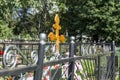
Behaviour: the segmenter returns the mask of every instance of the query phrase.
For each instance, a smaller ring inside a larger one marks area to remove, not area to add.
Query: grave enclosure
[[[10,76],[15,77],[19,76],[19,78],[25,78],[28,73],[32,72],[32,77],[33,75],[34,80],[78,80],[119,80],[119,65],[114,63],[116,58],[115,55],[115,44],[114,42],[110,43],[75,43],[74,38],[75,37],[71,37],[71,41],[68,43],[61,43],[60,46],[60,55],[54,55],[54,51],[55,43],[46,43],[45,40],[45,34],[41,34],[41,38],[40,41],[34,42],[35,41],[30,41],[24,42],[26,41],[8,42],[1,42],[0,45],[4,53],[1,57],[1,61],[0,78],[1,76],[3,80],[7,80]],[[115,78],[118,76],[118,79]]]

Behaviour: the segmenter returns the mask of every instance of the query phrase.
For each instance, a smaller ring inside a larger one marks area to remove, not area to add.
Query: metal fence
[[[74,38],[71,38],[71,39],[70,43],[68,43],[60,44],[60,54],[55,54],[55,44],[53,43],[46,43],[45,40],[45,35],[43,34],[42,34],[40,42],[27,42],[27,43],[23,41],[24,42],[2,42],[0,46],[1,46],[1,50],[5,53],[1,56],[1,67],[0,72],[1,80],[8,80],[6,79],[11,78],[14,80],[24,80],[31,77],[32,79],[33,80],[119,80],[119,76],[117,79],[116,77],[120,75],[119,74],[120,69],[115,68],[117,67],[115,63],[116,58],[115,51],[115,46],[114,42],[110,43],[75,43]],[[32,77],[30,76],[32,73]]]

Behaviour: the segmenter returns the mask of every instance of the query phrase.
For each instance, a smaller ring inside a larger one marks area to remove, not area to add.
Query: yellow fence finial
[[[61,26],[59,25],[60,21],[59,16],[60,15],[56,14],[54,20],[55,20],[55,24],[53,24],[53,28],[55,29],[55,33],[51,32],[49,33],[48,38],[52,41],[56,41],[56,53],[59,53],[59,44],[60,42],[64,43],[65,42],[65,38],[64,35],[59,35],[59,30],[61,30]]]

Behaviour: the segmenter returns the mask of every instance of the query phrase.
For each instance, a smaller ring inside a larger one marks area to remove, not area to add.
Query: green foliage
[[[67,0],[67,5],[68,9],[66,13],[62,13],[61,15],[63,16],[62,21],[63,19],[62,23],[63,21],[62,25],[64,25],[68,31],[69,35],[69,36],[73,35],[75,36],[79,34],[79,35],[81,34],[85,34],[91,36],[97,35],[98,36],[100,40],[113,41],[111,40],[119,41],[120,39],[120,24],[119,26],[120,22],[120,18],[119,20],[120,14],[119,16],[120,12],[119,6],[120,8],[120,3],[116,3],[113,1],[99,1],[99,2],[91,0],[84,0],[86,1],[78,0],[80,1],[76,0],[74,1],[70,0]]]
[[[8,39],[12,37],[13,37],[12,28],[8,28],[8,24],[4,23],[6,22],[0,21],[0,39]]]
[[[0,20],[5,22],[7,28],[9,28],[13,29],[12,31],[15,36],[22,35],[26,35],[21,37],[23,37],[23,38],[27,35],[31,35],[29,36],[34,37],[39,36],[39,33],[43,32],[47,32],[48,31],[48,27],[50,27],[50,22],[49,15],[46,4],[48,4],[47,1],[45,1],[39,0],[41,1],[35,0],[11,0],[13,1],[9,0],[1,0],[0,3],[0,9],[1,7],[0,14]],[[33,13],[28,13],[29,11],[29,9],[33,9]],[[5,28],[3,25],[2,26]],[[1,30],[3,30],[2,28]],[[4,34],[6,34],[5,32]]]
[[[6,0],[0,0],[0,20],[4,22],[6,27],[12,29],[13,34],[17,36],[20,35],[28,35],[28,34],[32,37],[37,36],[42,32],[49,33],[53,23],[54,23],[54,14],[59,12],[61,21],[62,28],[61,33],[69,32],[68,33],[69,36],[73,36],[85,34],[85,35],[94,36],[94,35],[98,36],[100,40],[113,41],[111,40],[119,41],[120,39],[120,18],[120,4],[119,2],[115,3],[115,1],[109,0],[104,0],[106,1],[100,0],[96,0],[98,1],[92,0],[49,0]],[[34,14],[28,13],[28,9],[33,8],[34,8],[33,12],[38,11]],[[18,11],[18,9],[22,9],[22,11]],[[4,30],[6,28],[1,28],[1,30]],[[23,15],[18,15],[18,13],[20,13]],[[2,23],[1,26],[3,26]]]

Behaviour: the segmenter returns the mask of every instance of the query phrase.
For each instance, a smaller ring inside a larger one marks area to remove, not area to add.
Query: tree
[[[11,39],[9,38],[13,37],[12,29],[10,28],[8,28],[8,24],[7,24],[4,22],[0,20],[0,39]]]
[[[68,9],[66,12],[67,13],[62,13],[61,16],[63,17],[62,20],[64,27],[68,30],[69,36],[73,35],[75,36],[79,34],[79,35],[84,34],[88,35],[93,37],[93,39],[96,39],[108,41],[113,41],[111,40],[119,41],[120,39],[120,28],[119,23],[120,25],[120,18],[119,20],[120,14],[119,16],[120,12],[119,7],[120,7],[120,3],[115,3],[115,2],[110,0],[102,1],[87,0],[81,1],[83,0],[66,0],[66,5]],[[95,38],[96,37],[98,38]]]
[[[0,9],[1,7],[0,16],[0,20],[6,23],[4,24],[7,24],[7,27],[13,29],[12,32],[13,30],[14,35],[18,36],[19,35],[23,36],[24,35],[28,34],[33,37],[39,36],[39,33],[44,32],[48,32],[47,27],[50,26],[50,22],[51,18],[50,20],[49,15],[48,9],[49,11],[49,6],[47,5],[49,5],[48,1],[50,0],[44,0],[46,1],[40,0],[11,0],[13,1],[7,0],[1,0],[0,3]]]
[[[14,35],[18,36],[19,35],[23,36],[24,35],[28,35],[28,33],[31,37],[35,37],[37,36],[42,32],[49,33],[52,26],[54,22],[54,14],[59,12],[61,21],[62,28],[61,32],[62,34],[68,32],[68,35],[71,36],[83,35],[84,34],[89,36],[93,36],[94,41],[96,39],[97,39],[109,41],[116,40],[114,41],[119,41],[120,39],[120,18],[119,20],[120,14],[119,16],[120,11],[119,6],[120,8],[120,3],[116,0],[115,1],[109,0],[65,0],[12,0],[14,1],[6,0],[1,0],[0,3],[0,9],[1,7],[0,14],[0,19],[3,23],[7,24],[6,26],[11,29],[13,29],[12,31]]]

